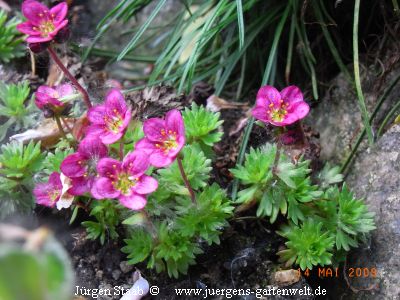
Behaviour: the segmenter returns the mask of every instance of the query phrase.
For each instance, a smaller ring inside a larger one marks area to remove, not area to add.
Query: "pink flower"
[[[91,124],[87,129],[86,135],[91,136],[96,136],[100,138],[104,144],[111,144],[119,140],[124,135],[125,131],[131,120],[131,113],[127,106],[127,105],[121,92],[117,89],[113,89],[106,95],[105,103],[91,108],[88,113],[88,118]]]
[[[94,180],[98,174],[96,169],[98,161],[102,158],[107,156],[108,152],[107,147],[103,144],[99,138],[88,137],[80,142],[77,152],[69,155],[65,158],[60,167],[62,173],[71,179],[72,186],[68,191],[69,194],[74,195],[81,195],[92,190]]]
[[[150,165],[151,164],[156,167],[165,167],[171,164],[176,158],[185,143],[185,132],[184,123],[181,115],[178,110],[171,110],[166,114],[165,119],[155,118],[151,118],[144,122],[143,130],[145,134],[145,138],[141,139],[136,143],[135,148],[144,150],[149,156]]]
[[[72,85],[68,84],[63,84],[54,88],[44,85],[40,86],[35,94],[35,103],[38,108],[41,109],[52,107],[53,108],[62,107],[66,104],[58,99],[73,94],[74,92]]]
[[[36,203],[42,205],[50,207],[54,207],[61,196],[63,186],[60,178],[60,174],[57,172],[53,172],[49,178],[48,183],[41,183],[36,185],[33,191],[33,193],[36,198]]]
[[[273,87],[268,85],[260,88],[257,95],[256,105],[251,114],[258,120],[278,126],[284,126],[292,124],[297,121],[304,118],[309,113],[309,105],[303,100],[303,96],[299,88],[295,86],[289,86],[285,88],[280,92]]]
[[[158,186],[158,181],[149,176],[145,175],[145,173],[149,166],[148,157],[144,151],[135,151],[126,155],[122,163],[112,158],[104,158],[100,160],[97,166],[97,170],[100,178],[96,179],[92,190],[92,194],[96,199],[113,198],[118,198],[122,205],[133,210],[140,210],[147,204],[146,195],[155,191]]]
[[[30,43],[38,43],[47,42],[53,40],[59,31],[68,24],[68,20],[65,19],[68,11],[67,3],[63,2],[55,6],[50,9],[36,0],[25,0],[22,5],[22,13],[27,19],[27,21],[17,25],[17,29],[21,32],[28,35],[27,42]]]

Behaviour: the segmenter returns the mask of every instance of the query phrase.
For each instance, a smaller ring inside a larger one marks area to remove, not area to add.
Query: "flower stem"
[[[272,173],[275,175],[277,173],[277,169],[280,158],[282,146],[281,139],[281,135],[284,133],[285,129],[286,128],[282,128],[278,127],[276,130],[276,147],[277,145],[276,153],[274,161],[272,168]]]
[[[196,199],[195,194],[192,188],[184,170],[181,158],[179,157],[178,156],[177,161],[178,165],[182,178],[184,181],[185,185],[189,191],[192,202],[192,203],[196,204]]]
[[[120,140],[119,151],[119,155],[121,160],[123,160],[124,156],[124,143],[123,139]]]
[[[64,139],[65,138],[67,141],[68,139],[65,132],[60,120],[60,117],[56,115],[54,117],[60,132],[61,132],[61,133]]]
[[[63,72],[68,79],[69,79],[82,95],[85,103],[88,108],[88,109],[92,107],[92,105],[90,101],[89,96],[87,92],[79,83],[76,79],[68,70],[63,64],[52,47],[48,46],[47,50],[54,61],[59,67]]]

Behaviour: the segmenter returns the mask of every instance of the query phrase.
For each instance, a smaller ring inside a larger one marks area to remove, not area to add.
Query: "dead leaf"
[[[64,74],[55,62],[51,61],[49,68],[49,71],[48,76],[46,81],[46,85],[51,86],[55,86],[60,84],[64,77]],[[61,59],[61,60],[64,65],[67,65],[68,59],[69,58],[65,57]]]
[[[11,136],[9,140],[15,140],[24,143],[28,143],[32,140],[36,142],[41,141],[41,146],[45,148],[49,148],[55,145],[59,141],[62,136],[62,134],[57,126],[56,122],[52,119],[45,119],[37,128],[28,130],[22,133]],[[63,127],[66,133],[68,131],[68,127],[73,128],[75,124],[79,119],[66,119]],[[68,126],[67,128],[66,123]]]
[[[235,211],[235,214],[238,214],[248,210],[252,208],[258,203],[257,200],[254,199],[249,202],[243,203],[237,207],[236,208],[234,211]]]
[[[278,285],[279,286],[288,286],[293,284],[297,282],[301,279],[301,275],[299,271],[297,270],[292,269],[288,270],[282,270],[275,272],[274,277],[274,283]]]
[[[232,136],[236,134],[242,130],[246,125],[248,120],[248,119],[247,115],[246,117],[239,119],[236,126],[232,129],[229,132],[229,136]]]
[[[211,95],[207,100],[207,103],[206,108],[213,112],[217,112],[223,109],[238,109],[247,110],[249,107],[247,103],[235,102],[229,102],[215,95]]]
[[[79,140],[83,139],[84,135],[89,124],[89,121],[86,114],[84,114],[84,115],[77,119],[76,119],[72,129],[72,133],[75,139]]]

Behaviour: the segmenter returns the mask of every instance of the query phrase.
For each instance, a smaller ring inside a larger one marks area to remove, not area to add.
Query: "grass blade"
[[[125,55],[133,49],[138,41],[154,19],[166,2],[168,0],[160,0],[159,2],[150,15],[144,24],[143,24],[135,35],[127,45],[121,52],[117,58],[117,62],[123,59]]]
[[[381,107],[393,89],[397,84],[400,80],[400,73],[389,85],[388,87],[381,96],[378,100],[376,105],[370,117],[369,123],[372,124],[372,122],[379,111]],[[345,162],[342,166],[341,168],[341,172],[343,175],[346,169],[350,164],[360,144],[366,133],[365,127],[358,137],[356,142],[352,149],[351,153],[350,153]],[[379,129],[378,132],[377,136],[379,136]]]
[[[238,19],[239,37],[239,47],[240,49],[243,47],[244,43],[244,19],[243,12],[242,1],[240,0],[236,0],[237,12]]]
[[[285,80],[287,85],[289,85],[290,77],[291,66],[293,54],[294,35],[295,31],[295,21],[296,15],[294,14],[292,14],[290,29],[289,34],[288,50],[286,62],[285,73]]]
[[[318,22],[320,23],[322,32],[331,52],[332,55],[338,66],[340,70],[350,82],[353,82],[352,75],[351,77],[350,73],[344,64],[341,58],[329,32],[326,25],[325,26],[324,21],[322,17],[322,13],[320,9],[319,4],[316,0],[315,2],[312,2],[315,14]]]
[[[224,0],[219,2],[213,10],[213,12],[204,24],[201,30],[201,34],[197,41],[187,62],[186,62],[184,71],[178,87],[178,93],[182,92],[187,78],[192,69],[194,69],[197,59],[199,55],[199,50],[204,42],[203,40],[208,31],[217,18],[221,13],[228,2]],[[206,38],[210,40],[210,37]]]
[[[269,57],[265,70],[262,81],[262,85],[266,85],[269,80],[271,73],[272,67],[274,60],[275,54],[277,50],[280,37],[288,15],[290,10],[291,6],[288,5],[282,15],[281,19],[275,32],[273,41],[269,55]]]
[[[354,14],[353,23],[353,53],[354,73],[357,96],[365,130],[366,129],[368,140],[370,145],[374,143],[372,129],[369,122],[369,118],[361,85],[360,76],[359,64],[358,45],[358,30],[359,16],[360,0],[355,0]]]
[[[379,138],[383,133],[383,131],[386,126],[389,122],[391,118],[395,115],[396,112],[400,110],[400,98],[399,100],[389,112],[384,119],[378,130],[377,135]]]

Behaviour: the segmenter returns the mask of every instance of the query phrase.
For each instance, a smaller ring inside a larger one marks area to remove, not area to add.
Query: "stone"
[[[123,273],[127,273],[132,271],[134,268],[134,266],[133,265],[129,265],[127,261],[122,261],[120,264],[120,268]]]
[[[363,198],[371,211],[375,212],[375,218],[377,229],[372,232],[371,239],[367,245],[361,245],[348,259],[347,268],[362,268],[367,270],[366,274],[372,272],[374,267],[377,272],[377,277],[373,278],[370,273],[368,276],[354,277],[350,278],[350,284],[356,289],[361,291],[355,294],[354,299],[400,299],[400,275],[399,271],[400,263],[400,155],[400,125],[395,125],[387,131],[377,143],[358,157],[347,179],[348,184],[358,198]]]
[[[121,275],[121,271],[119,270],[113,270],[112,274],[112,278],[113,276],[114,280],[118,280],[119,279]]]
[[[311,109],[310,114],[304,119],[304,123],[311,126],[313,130],[319,132],[321,148],[320,158],[324,162],[328,161],[335,164],[339,164],[343,163],[350,152],[364,126],[362,120],[357,97],[353,85],[348,82],[343,74],[340,74],[331,81],[329,90],[320,101],[316,107]],[[362,84],[365,101],[369,114],[371,114],[379,98],[388,86],[399,74],[399,70],[392,71],[382,83],[378,85],[380,78],[375,76],[373,71],[367,69],[363,69],[362,78]],[[372,124],[374,133],[388,112],[398,100],[400,96],[400,89],[395,87],[381,107]],[[365,138],[358,150],[365,150],[368,144]]]

